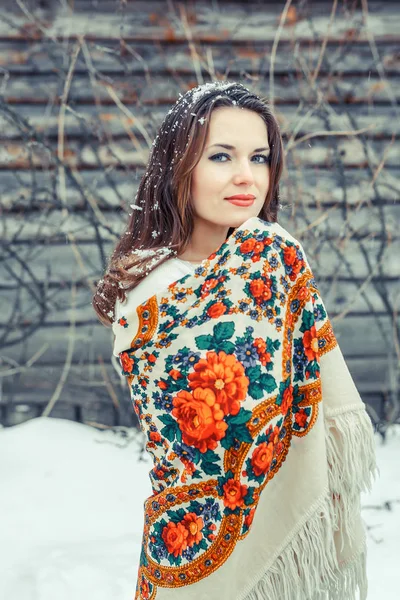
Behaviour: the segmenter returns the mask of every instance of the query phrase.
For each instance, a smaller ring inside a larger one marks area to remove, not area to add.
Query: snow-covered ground
[[[151,492],[147,474],[150,467],[149,459],[138,461],[141,438],[132,430],[125,439],[110,431],[99,431],[84,425],[60,419],[38,418],[12,428],[0,430],[0,599],[14,600],[131,600],[134,596],[143,522],[143,501]],[[400,535],[400,425],[389,430],[387,442],[383,445],[380,437],[376,436],[378,460],[380,475],[371,494],[363,496],[363,517],[367,525],[369,549],[369,600],[399,600],[400,579],[398,566]]]

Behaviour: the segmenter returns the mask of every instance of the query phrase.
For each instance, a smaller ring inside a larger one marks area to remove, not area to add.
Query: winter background
[[[94,284],[130,210],[156,128],[180,92],[215,77],[241,80],[263,95],[275,94],[275,106],[286,145],[288,166],[281,223],[301,238],[324,279],[319,278],[347,362],[375,422],[384,422],[385,437],[375,434],[380,477],[362,500],[368,545],[369,600],[397,600],[400,596],[399,554],[400,544],[400,425],[388,424],[398,418],[399,358],[398,323],[400,246],[399,227],[399,30],[394,0],[231,1],[177,2],[173,0],[0,0],[0,330],[0,457],[0,600],[131,600],[134,596],[143,524],[143,502],[151,493],[148,458],[144,455],[142,434],[133,426],[135,419],[126,388],[111,362],[110,333],[98,323],[90,303]]]

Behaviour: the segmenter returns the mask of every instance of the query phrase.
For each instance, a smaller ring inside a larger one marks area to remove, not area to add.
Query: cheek
[[[224,175],[223,170],[210,160],[200,161],[193,172],[192,179],[192,190],[194,195],[198,195],[212,190],[218,188],[218,186],[226,180],[226,175]]]

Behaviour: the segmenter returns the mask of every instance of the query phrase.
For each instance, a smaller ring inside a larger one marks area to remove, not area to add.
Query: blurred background
[[[1,305],[0,323],[1,373],[0,420],[6,427],[43,414],[106,426],[135,424],[125,380],[111,357],[113,333],[98,322],[90,303],[92,293],[127,219],[156,131],[178,95],[199,84],[216,79],[237,80],[271,101],[276,113],[284,140],[287,165],[282,181],[280,223],[302,242],[308,254],[345,358],[374,422],[383,424],[397,420],[399,382],[400,226],[399,186],[399,51],[398,2],[381,1],[243,2],[222,0],[205,2],[86,0],[5,0],[0,17],[0,158],[1,240],[0,269]]]
[[[280,223],[301,240],[311,260],[340,345],[374,423],[384,425],[398,419],[400,266],[399,146],[399,3],[387,1],[326,1],[246,2],[217,0],[206,2],[95,0],[2,0],[0,19],[0,199],[1,205],[0,422],[7,427],[42,414],[106,426],[135,424],[125,381],[111,357],[112,333],[98,322],[89,300],[126,221],[158,127],[178,95],[199,84],[217,79],[238,80],[270,101],[275,110],[284,140],[287,164],[281,187]]]
[[[112,600],[132,597],[141,542],[144,497],[151,493],[147,474],[149,470],[125,378],[112,354],[113,332],[99,323],[91,305],[92,294],[127,220],[158,127],[180,93],[205,82],[219,80],[239,81],[270,102],[281,126],[287,166],[282,178],[279,222],[304,244],[341,348],[376,429],[382,482],[362,503],[368,531],[370,600],[397,600],[399,583],[397,573],[400,490],[397,459],[400,446],[399,407],[400,208],[399,81],[400,51],[399,2],[386,0],[179,1],[171,0],[0,0],[0,477],[2,484],[0,505],[0,596],[12,600]]]

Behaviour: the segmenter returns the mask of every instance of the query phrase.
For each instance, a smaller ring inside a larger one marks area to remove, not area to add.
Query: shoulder
[[[273,237],[283,245],[294,245],[298,247],[303,250],[301,242],[296,238],[288,231],[277,222],[271,222],[265,221],[257,216],[251,224],[254,230],[266,232],[268,235]]]
[[[245,241],[244,244],[250,245],[249,249],[253,248],[255,242],[264,240],[264,244],[267,244],[271,249],[279,254],[282,266],[286,274],[292,282],[296,280],[298,276],[306,272],[313,273],[305,251],[300,241],[283,227],[279,224],[275,222],[268,222],[258,218],[251,219],[249,224],[250,236],[254,238],[250,243]]]
[[[123,303],[117,299],[116,306],[116,317],[120,316],[121,310],[133,310],[143,302],[156,293],[161,290],[167,288],[169,284],[182,277],[190,272],[189,267],[175,258],[171,258],[155,267],[144,276],[134,288],[126,293],[126,298]]]

